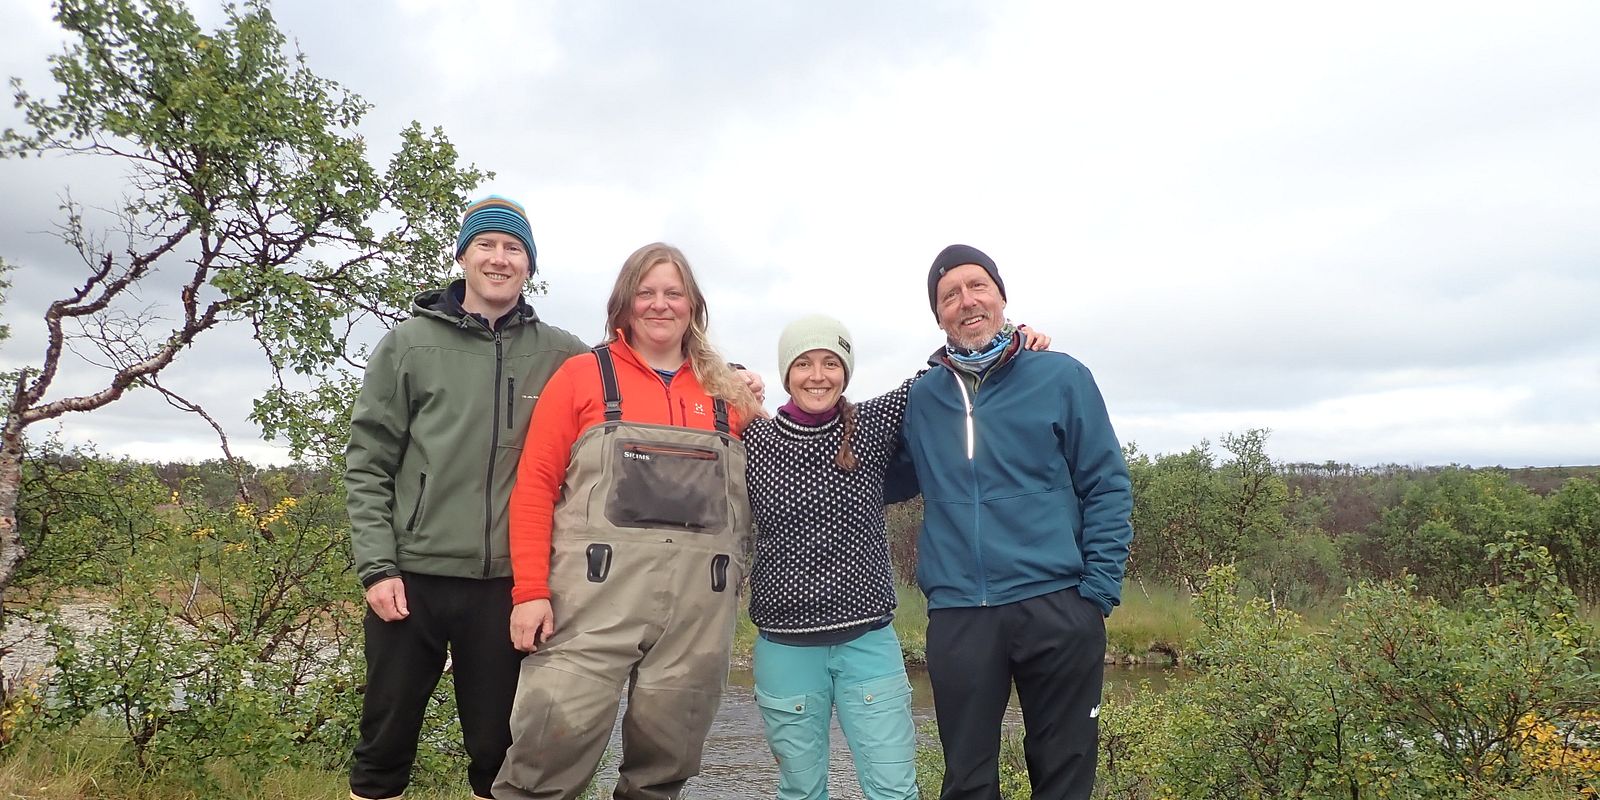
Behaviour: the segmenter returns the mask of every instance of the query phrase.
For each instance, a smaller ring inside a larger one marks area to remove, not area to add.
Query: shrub
[[[1556,579],[1548,551],[1516,532],[1487,549],[1485,562],[1502,582],[1479,591],[1467,609],[1451,608],[1420,594],[1414,583],[1360,586],[1348,595],[1344,612],[1322,632],[1309,632],[1292,612],[1271,609],[1259,599],[1240,600],[1232,568],[1213,569],[1195,606],[1206,626],[1197,677],[1158,697],[1142,693],[1125,706],[1111,705],[1102,713],[1101,797],[1142,798],[1502,798],[1596,785],[1593,741],[1583,738],[1599,701],[1593,668],[1584,658],[1594,633],[1575,618],[1576,598]]]

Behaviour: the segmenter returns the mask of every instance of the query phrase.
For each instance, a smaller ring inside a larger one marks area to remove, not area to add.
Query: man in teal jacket
[[[511,740],[508,724],[522,657],[510,642],[511,577],[508,549],[508,501],[534,401],[550,375],[569,357],[589,350],[575,335],[541,322],[521,294],[537,256],[528,221],[520,204],[492,195],[468,207],[457,242],[456,257],[465,278],[417,296],[414,315],[386,335],[372,354],[352,416],[346,479],[354,562],[369,608],[365,618],[367,685],[350,779],[352,798],[394,798],[407,787],[426,705],[450,655],[473,795],[486,799]]]
[[[1088,369],[1065,353],[1027,351],[1004,316],[1006,289],[993,260],[976,248],[954,244],[939,254],[928,274],[929,302],[948,342],[911,390],[895,497],[912,493],[911,474],[924,499],[924,520],[918,542],[917,579],[928,600],[927,660],[946,766],[941,800],[998,799],[999,728],[1014,682],[1026,725],[1025,751],[1035,800],[1089,798],[1094,783],[1105,639],[1104,619],[1118,603],[1131,537],[1132,494],[1127,468],[1100,393]]]

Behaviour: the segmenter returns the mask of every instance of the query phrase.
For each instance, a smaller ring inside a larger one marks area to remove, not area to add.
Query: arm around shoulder
[[[909,453],[903,431],[897,438],[895,450],[886,470],[883,488],[883,503],[893,504],[909,500],[920,495],[920,487],[914,465]]]

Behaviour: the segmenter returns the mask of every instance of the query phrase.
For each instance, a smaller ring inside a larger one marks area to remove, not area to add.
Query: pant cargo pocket
[[[797,695],[789,697],[775,697],[755,688],[755,698],[761,712],[769,745],[781,771],[788,772],[803,772],[825,765],[827,756],[826,735],[832,708],[827,702],[814,695]]]
[[[841,692],[838,701],[841,724],[849,739],[852,749],[873,762],[894,762],[909,761],[914,758],[915,734],[911,711],[911,686],[905,673],[896,673],[860,682]]]

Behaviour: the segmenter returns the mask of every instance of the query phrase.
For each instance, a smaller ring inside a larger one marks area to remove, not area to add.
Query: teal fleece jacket
[[[1063,353],[1022,350],[989,370],[974,387],[945,362],[942,350],[929,362],[935,367],[913,384],[903,430],[904,446],[887,494],[891,500],[922,492],[925,514],[918,542],[918,582],[933,609],[1008,604],[1074,586],[1107,615],[1120,602],[1121,584],[1131,541],[1132,490],[1127,468],[1101,394],[1087,367]]]

